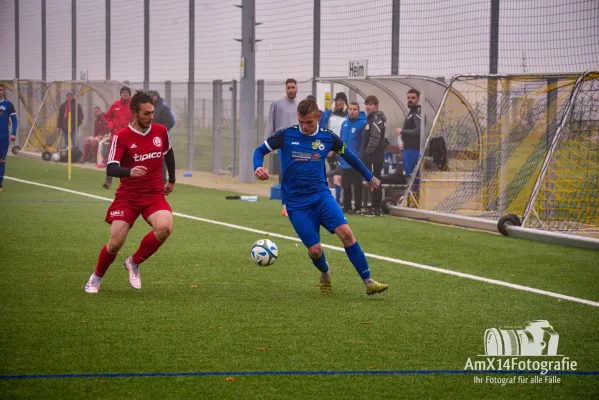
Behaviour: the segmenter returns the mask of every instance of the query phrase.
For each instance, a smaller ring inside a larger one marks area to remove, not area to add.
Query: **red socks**
[[[139,265],[156,252],[163,243],[158,240],[155,235],[153,231],[151,231],[143,238],[138,249],[132,257],[132,261],[136,264]]]
[[[108,253],[106,244],[102,249],[100,253],[98,258],[98,262],[95,271],[95,275],[102,278],[109,267],[115,259],[117,255],[115,254],[113,255]]]
[[[140,264],[156,252],[163,243],[157,239],[153,231],[151,231],[143,238],[138,249],[132,257],[133,262],[138,265]],[[103,277],[109,267],[114,261],[117,255],[108,253],[107,249],[107,245],[105,245],[100,252],[97,265],[95,271],[95,275],[99,277]]]

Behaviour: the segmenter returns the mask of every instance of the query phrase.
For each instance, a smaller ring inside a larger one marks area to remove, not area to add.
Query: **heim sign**
[[[348,75],[347,73],[348,78],[357,79],[364,79],[367,77],[368,63],[367,58],[362,60],[352,60],[348,61]]]

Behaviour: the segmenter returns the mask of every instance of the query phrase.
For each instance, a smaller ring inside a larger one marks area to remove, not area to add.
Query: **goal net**
[[[68,123],[66,123],[66,115],[59,115],[60,106],[65,103],[69,93],[73,95],[74,105],[71,109],[71,120],[70,129],[72,141],[72,148],[83,148],[83,142],[84,138],[93,134],[95,118],[93,112],[94,107],[99,107],[104,113],[108,108],[119,96],[120,89],[124,84],[117,82],[98,82],[56,81],[48,85],[40,105],[35,114],[26,139],[19,154],[40,157],[48,161],[52,154],[67,147],[68,135],[63,131],[68,130]]]
[[[433,138],[443,138],[447,151],[447,168],[441,171],[425,161],[426,157],[421,157],[409,186],[408,193],[402,205],[415,208],[457,215],[497,220],[507,214],[514,214],[521,218],[524,227],[595,237],[599,236],[599,72],[581,74],[501,76],[458,76],[452,80],[425,144],[426,149]]]

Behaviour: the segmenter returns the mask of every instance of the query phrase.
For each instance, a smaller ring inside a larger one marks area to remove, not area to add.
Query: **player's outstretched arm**
[[[371,181],[373,179],[373,175],[359,158],[343,143],[343,147],[337,152],[352,168],[360,173],[367,181]]]
[[[106,168],[106,172],[107,176],[118,177],[140,177],[145,175],[147,171],[147,168],[143,166],[138,166],[131,168],[125,168],[121,167],[118,163],[113,162],[108,164]]]
[[[10,102],[8,112],[10,116],[11,124],[11,129],[12,131],[10,140],[14,141],[15,139],[16,141],[16,137],[18,126],[18,121],[16,111],[13,104],[11,103]]]
[[[368,185],[371,191],[376,190],[380,185],[380,181],[373,175],[359,158],[348,148],[343,143],[343,147],[338,152],[348,163],[355,170],[361,173],[362,176],[368,181]]]
[[[175,161],[174,150],[170,148],[164,157],[165,162],[168,174],[168,182],[174,184],[176,181],[175,173],[176,169],[176,165]]]
[[[168,174],[168,180],[165,185],[164,192],[165,196],[171,193],[174,189],[174,185],[176,181],[175,172],[176,168],[175,167],[175,162],[174,151],[171,147],[164,157],[165,162]]]
[[[256,148],[253,157],[253,163],[255,175],[258,179],[265,180],[269,177],[267,169],[263,167],[264,156],[269,153],[275,150],[283,147],[284,138],[284,134],[285,128],[283,128],[267,139],[263,144]]]
[[[271,151],[264,142],[261,146],[257,147],[254,153],[253,158],[253,163],[255,175],[259,180],[265,180],[269,177],[267,169],[263,167],[264,156],[271,152]]]

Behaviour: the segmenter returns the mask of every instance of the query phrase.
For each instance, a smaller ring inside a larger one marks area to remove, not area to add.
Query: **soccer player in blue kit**
[[[9,142],[16,140],[17,126],[18,126],[16,112],[12,103],[5,99],[5,87],[0,83],[0,191],[2,191],[6,165],[6,160],[9,147]],[[9,133],[9,120],[12,126],[10,136]]]
[[[255,150],[253,159],[255,175],[258,179],[265,180],[269,177],[267,169],[263,167],[264,155],[281,148],[283,175],[281,188],[283,201],[287,208],[290,220],[296,232],[308,250],[314,266],[321,272],[320,281],[320,291],[331,293],[332,285],[330,270],[320,243],[320,224],[328,231],[337,234],[343,243],[347,255],[365,284],[366,295],[384,292],[389,286],[371,279],[369,266],[364,253],[356,240],[340,207],[336,202],[327,184],[324,165],[329,152],[334,151],[343,158],[368,181],[369,188],[374,191],[380,186],[380,182],[346,146],[338,136],[331,131],[318,126],[319,112],[317,105],[313,100],[305,99],[300,102],[297,108],[299,125],[283,128],[278,131]]]

